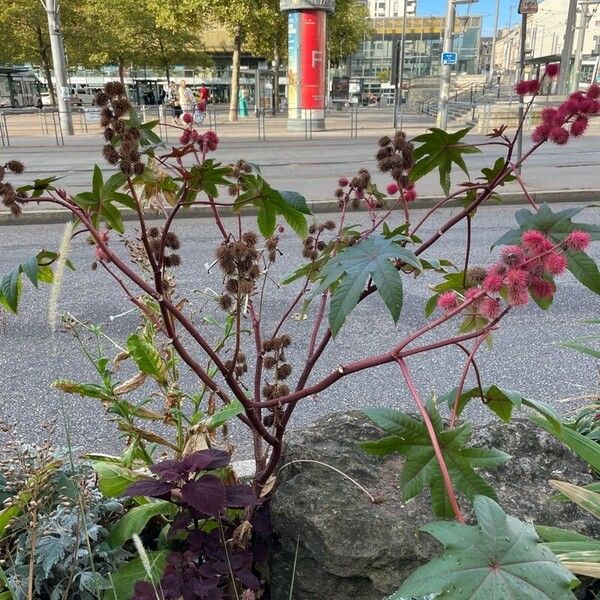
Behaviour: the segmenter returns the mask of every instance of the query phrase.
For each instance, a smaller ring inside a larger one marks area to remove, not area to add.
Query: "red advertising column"
[[[325,130],[326,78],[326,53],[327,31],[326,22],[327,14],[335,9],[335,0],[280,0],[280,9],[288,13],[288,129],[303,130],[309,128],[313,130]]]

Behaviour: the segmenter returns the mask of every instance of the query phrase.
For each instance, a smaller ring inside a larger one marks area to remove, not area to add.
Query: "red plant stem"
[[[463,287],[467,289],[467,273],[469,264],[471,248],[472,226],[472,219],[471,215],[467,215],[466,219],[467,223],[467,236],[465,256],[465,261],[463,271]]]
[[[438,439],[430,417],[422,401],[405,361],[401,358],[397,358],[396,361],[400,368],[408,388],[420,413],[428,432],[436,457],[444,483],[445,488],[456,519],[459,523],[465,523],[464,517],[460,509],[454,490],[449,472],[442,453]]]
[[[254,402],[260,402],[261,396],[261,384],[263,365],[263,353],[260,320],[256,314],[252,300],[249,300],[249,313],[251,318],[255,341],[256,361],[254,379]],[[262,437],[253,430],[253,442],[256,467],[257,472],[265,468],[265,458],[262,447]],[[258,419],[262,422],[262,409],[257,406],[254,410]]]
[[[476,340],[465,364],[463,370],[457,391],[456,397],[452,409],[450,423],[450,428],[454,428],[458,417],[458,411],[460,400],[466,381],[470,365],[473,364],[474,357],[479,348],[486,338],[488,334],[487,333]]]
[[[517,178],[519,184],[524,194],[528,201],[537,213],[539,208],[527,189],[525,184],[522,178],[519,168],[512,163],[510,163],[513,175]]]
[[[482,380],[478,365],[474,358],[471,361],[476,378],[478,390],[479,391],[482,402],[484,401],[484,396]],[[468,356],[470,355],[470,351],[461,343],[458,342],[454,344]]]
[[[292,312],[304,295],[308,287],[309,281],[307,279],[304,285],[290,304],[288,308],[283,315],[276,326],[272,334],[271,333],[271,338],[276,337],[279,332],[281,328]]]
[[[316,341],[321,324],[324,317],[327,301],[328,294],[328,290],[325,290],[322,294],[319,308],[315,322],[312,329],[310,342],[308,352],[308,360],[312,359],[315,349]]]
[[[210,195],[208,198],[210,206],[211,206],[214,218],[217,225],[225,241],[227,241],[229,237],[225,229],[219,212],[215,200]]]

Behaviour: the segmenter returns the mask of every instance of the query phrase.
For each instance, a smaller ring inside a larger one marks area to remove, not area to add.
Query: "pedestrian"
[[[195,125],[202,125],[206,117],[207,101],[201,98],[201,94],[199,101],[196,103],[193,117]]]
[[[245,87],[242,87],[239,92],[239,116],[243,118],[248,117],[248,92]]]
[[[195,105],[195,101],[194,97],[193,92],[189,89],[185,80],[180,80],[179,87],[178,98],[182,113],[186,113],[193,116]]]
[[[178,88],[175,82],[170,82],[167,97],[167,104],[171,107],[173,115],[173,123],[180,126],[181,122],[180,119],[182,112],[181,106],[179,102]]]
[[[210,91],[206,86],[205,82],[201,82],[201,86],[199,92],[199,97],[200,101],[205,101],[208,105],[208,103],[210,99]]]

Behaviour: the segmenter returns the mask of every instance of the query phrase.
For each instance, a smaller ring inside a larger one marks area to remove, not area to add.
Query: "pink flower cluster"
[[[503,248],[500,260],[488,269],[480,284],[470,288],[466,291],[464,299],[454,291],[448,291],[440,295],[437,302],[438,308],[444,311],[449,311],[459,307],[462,302],[471,301],[469,306],[470,314],[479,315],[491,320],[496,318],[501,313],[503,300],[510,306],[522,306],[527,304],[532,296],[540,300],[549,300],[553,298],[556,288],[554,277],[563,274],[567,268],[567,260],[564,254],[566,250],[583,251],[590,245],[591,239],[588,233],[583,231],[572,231],[560,244],[554,244],[541,231],[529,230],[522,235],[520,245],[510,245]]]
[[[414,184],[410,183],[401,191],[401,198],[406,202],[414,202],[417,198],[417,193]],[[386,190],[389,196],[393,196],[398,193],[400,189],[397,183],[391,183],[387,185]]]
[[[542,122],[533,130],[532,138],[535,143],[540,143],[549,140],[559,145],[565,145],[571,137],[579,137],[584,134],[589,124],[589,117],[600,115],[600,85],[592,84],[586,92],[577,91],[570,95],[567,100],[557,107],[549,107],[544,109],[541,114]]]
[[[201,135],[197,130],[191,129],[185,129],[179,139],[180,143],[183,145],[194,144],[198,144],[201,150],[206,151],[214,151],[218,148],[219,139],[216,133],[212,129]]]
[[[105,262],[108,261],[108,257],[105,252],[100,246],[96,245],[95,251],[96,259],[101,262]],[[103,243],[108,244],[109,240],[109,233],[110,232],[106,231],[101,234],[101,238]]]

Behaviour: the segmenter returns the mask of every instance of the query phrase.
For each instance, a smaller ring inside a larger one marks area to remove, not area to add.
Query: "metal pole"
[[[567,85],[569,78],[569,74],[572,51],[573,44],[574,30],[575,25],[578,0],[569,0],[569,4],[567,18],[561,62],[560,73],[557,88],[557,94],[564,95],[567,93]]]
[[[573,74],[573,79],[571,89],[574,92],[578,90],[580,81],[581,71],[581,66],[586,30],[596,10],[592,11],[588,11],[588,3],[583,3],[581,10],[580,24],[577,41],[577,46],[574,59]]]
[[[493,77],[495,69],[495,55],[496,47],[498,32],[498,27],[500,7],[500,0],[497,0],[497,4],[496,9],[494,23],[494,31],[491,49],[490,67],[488,75],[488,83],[491,85],[493,81]]]
[[[42,4],[46,10],[50,37],[52,58],[55,77],[59,116],[62,131],[66,131],[68,135],[74,135],[74,131],[71,113],[70,96],[67,78],[67,74],[66,61],[59,12],[59,0],[42,0]]]
[[[403,18],[402,37],[402,43],[401,54],[399,63],[400,67],[399,87],[400,89],[399,93],[400,109],[400,127],[402,130],[404,115],[404,104],[403,91],[404,71],[405,50],[406,34],[407,8],[407,0],[404,0]]]
[[[439,103],[437,117],[437,127],[441,129],[446,129],[448,120],[448,107],[452,68],[450,64],[441,66],[440,89]],[[451,52],[453,41],[452,36],[454,27],[455,11],[454,0],[448,0],[447,10],[445,23],[443,47],[442,53]]]
[[[522,14],[522,16],[520,51],[519,72],[519,80],[524,79],[527,33],[527,14]],[[519,122],[520,126],[517,144],[517,162],[520,162],[522,157],[523,141],[523,134],[524,124],[522,123],[524,116],[524,96],[519,96]]]

